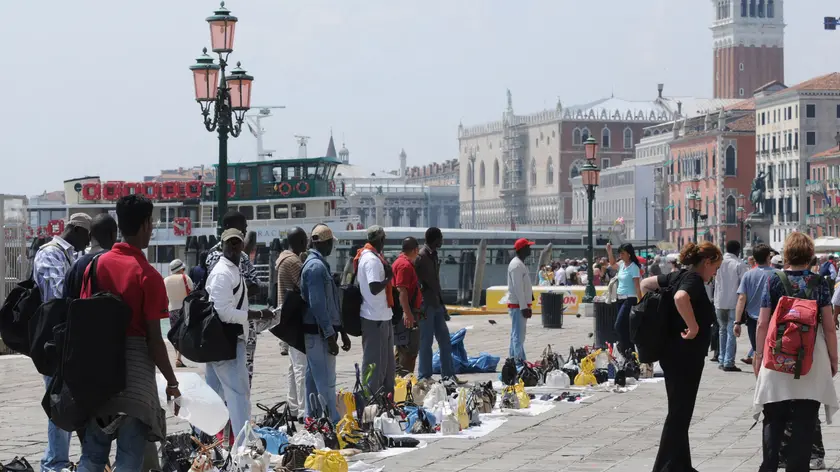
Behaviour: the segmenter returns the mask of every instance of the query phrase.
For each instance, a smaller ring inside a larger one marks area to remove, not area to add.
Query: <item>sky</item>
[[[554,107],[559,97],[566,106],[611,96],[634,100],[655,99],[657,83],[664,82],[666,96],[712,96],[712,46],[710,26],[715,12],[709,0],[421,0],[227,0],[226,6],[239,20],[231,62],[239,61],[255,77],[252,105],[287,106],[265,121],[265,148],[276,150],[275,157],[293,157],[298,153],[294,135],[310,136],[309,157],[324,155],[331,130],[339,148],[345,141],[352,162],[376,170],[398,169],[400,149],[406,149],[409,167],[458,157],[457,128],[499,119],[505,106],[505,89],[511,89],[515,111],[524,114]],[[210,40],[206,19],[218,5],[218,1],[204,0],[106,2],[102,0],[41,0],[7,2],[3,32],[4,73],[0,75],[0,89],[5,92],[0,120],[0,193],[32,195],[61,188],[64,180],[95,174],[106,180],[140,180],[163,169],[217,163],[218,138],[204,129],[188,68]],[[840,69],[840,31],[828,32],[821,27],[824,15],[840,15],[840,7],[830,0],[786,1],[786,83],[791,84]],[[256,160],[256,141],[246,130],[230,142],[229,155],[232,162]]]

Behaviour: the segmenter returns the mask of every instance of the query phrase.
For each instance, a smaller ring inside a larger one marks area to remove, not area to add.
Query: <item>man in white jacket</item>
[[[249,320],[261,320],[273,317],[273,313],[268,308],[261,311],[249,310],[248,301],[247,286],[240,272],[239,263],[244,243],[244,233],[232,227],[221,234],[223,256],[215,266],[208,277],[206,287],[209,296],[221,321],[228,324],[240,324],[244,332],[238,339],[235,358],[230,360],[206,363],[206,383],[226,402],[229,410],[232,429],[234,436],[251,417],[251,408],[249,379],[246,363],[245,340],[248,336]]]
[[[533,299],[531,279],[524,261],[531,254],[531,246],[535,243],[524,238],[519,238],[514,245],[516,255],[509,264],[507,275],[509,297],[508,304],[509,315],[511,319],[511,329],[509,353],[509,357],[516,360],[517,365],[523,364],[527,360],[524,347],[525,341],[527,319],[531,317],[532,312],[531,308]]]

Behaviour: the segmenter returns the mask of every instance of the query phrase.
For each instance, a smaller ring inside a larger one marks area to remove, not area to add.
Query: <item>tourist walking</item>
[[[736,316],[736,308],[738,301],[738,289],[742,279],[749,269],[739,258],[741,247],[739,241],[731,240],[726,243],[726,253],[715,278],[714,289],[714,301],[719,335],[718,354],[719,368],[727,372],[738,372],[742,370],[735,365],[735,358],[737,347],[737,341],[734,331]]]
[[[64,297],[64,279],[76,260],[76,253],[83,251],[89,243],[90,237],[91,219],[86,213],[76,213],[71,216],[61,235],[53,236],[52,240],[39,248],[35,256],[33,266],[33,277],[41,295],[41,301],[45,303],[51,300]],[[71,433],[60,429],[50,420],[48,426],[48,443],[44,456],[40,463],[41,472],[70,468],[69,453]],[[52,378],[44,376],[45,383],[48,388]]]
[[[661,260],[660,256],[656,255],[653,259],[650,265],[649,274],[651,276],[655,276],[662,275]]]
[[[249,293],[259,293],[261,283],[258,278],[257,271],[247,253],[243,249],[240,253],[239,269],[245,280]],[[248,335],[246,342],[246,363],[250,385],[253,379],[254,359],[258,334],[257,327],[254,321],[249,321],[250,327],[247,331]],[[230,210],[224,216],[222,220],[222,231],[233,228],[239,230],[243,235],[247,235],[247,219],[241,212]],[[222,243],[220,242],[210,250],[206,259],[208,278],[215,266],[223,257]]]
[[[756,349],[756,329],[761,303],[761,297],[766,286],[769,275],[773,273],[773,269],[770,265],[770,247],[764,243],[756,245],[753,249],[753,256],[757,264],[754,268],[747,271],[741,279],[737,292],[738,298],[735,313],[735,324],[733,328],[733,333],[736,338],[741,336],[742,325],[746,324],[751,348],[750,354],[741,361],[747,364],[752,364],[752,354]]]
[[[342,349],[348,352],[351,347],[349,337],[342,330],[340,314],[338,288],[332,278],[330,265],[326,260],[333,250],[334,238],[331,229],[323,224],[318,224],[312,229],[309,255],[303,266],[301,278],[301,290],[303,299],[307,302],[307,309],[303,321],[307,363],[306,374],[306,417],[313,417],[320,409],[319,405],[313,405],[308,399],[315,398],[322,402],[327,415],[335,425],[340,419],[336,405],[336,357],[340,351],[337,343],[339,331],[342,336]]]
[[[163,279],[168,299],[168,307],[170,327],[175,326],[180,317],[184,299],[194,290],[194,286],[193,282],[186,274],[186,267],[180,259],[175,259],[169,263],[170,275]],[[178,368],[183,368],[187,367],[183,362],[180,352],[176,350],[175,366]]]
[[[464,384],[455,375],[453,365],[449,330],[446,324],[446,310],[443,300],[439,277],[440,262],[436,251],[442,246],[443,238],[441,230],[435,227],[429,227],[425,233],[425,242],[416,259],[414,265],[420,284],[423,300],[422,315],[419,321],[420,333],[420,344],[418,360],[418,379],[432,378],[432,344],[436,339],[440,351],[441,373],[442,379],[451,378],[460,384]]]
[[[699,245],[689,242],[683,248],[680,254],[681,265],[688,268],[668,274],[644,279],[641,284],[642,291],[647,292],[670,286],[674,292],[674,302],[677,313],[669,313],[664,350],[660,363],[664,373],[668,403],[668,413],[664,424],[653,472],[692,471],[689,438],[689,430],[709,343],[712,320],[714,316],[714,307],[705,290],[705,284],[713,278],[722,260],[722,253],[712,242],[704,242]]]
[[[110,250],[116,241],[118,233],[117,221],[109,213],[101,213],[92,219],[90,234],[90,248],[85,255],[76,260],[71,268],[67,273],[65,277],[64,288],[64,298],[79,298],[81,291],[83,278],[87,267],[96,255]]]
[[[300,256],[305,252],[308,241],[308,237],[302,228],[294,227],[287,234],[286,238],[289,247],[280,253],[274,267],[277,271],[277,287],[278,307],[282,306],[287,290],[300,290],[301,275],[303,264]],[[305,412],[305,388],[306,354],[286,344],[290,360],[288,372],[288,387],[287,402],[291,413],[302,422]],[[303,312],[298,315],[303,318]]]
[[[167,384],[165,391],[167,399],[180,397],[178,382],[171,365],[161,331],[160,320],[167,318],[167,296],[162,276],[147,260],[142,251],[149,246],[154,226],[151,218],[155,208],[149,199],[141,195],[129,195],[118,200],[116,207],[118,224],[123,240],[98,257],[96,264],[96,281],[85,281],[80,294],[83,299],[93,297],[92,286],[94,282],[100,291],[118,296],[131,309],[131,317],[126,332],[126,388],[97,410],[96,417],[90,419],[84,431],[81,456],[78,468],[79,472],[102,472],[109,459],[112,442],[117,440],[117,451],[113,468],[126,471],[140,471],[144,464],[144,454],[151,441],[162,441],[166,436],[165,412],[160,406],[155,377],[155,367],[162,374]]]
[[[533,300],[532,285],[527,266],[524,261],[531,253],[531,246],[535,243],[524,238],[520,238],[514,244],[515,256],[509,264],[507,272],[508,296],[507,306],[511,322],[511,330],[509,348],[509,358],[513,358],[518,366],[523,365],[527,359],[524,346],[526,335],[527,321],[532,315],[532,306]]]
[[[362,346],[363,350],[362,369],[365,373],[373,365],[373,372],[369,379],[367,386],[370,392],[375,393],[381,391],[387,395],[393,393],[395,382],[394,336],[392,322],[393,314],[391,309],[394,305],[394,289],[391,283],[393,271],[382,255],[386,237],[385,231],[381,226],[373,225],[367,229],[367,244],[357,252],[354,261],[360,290],[362,295],[361,317]]]
[[[791,433],[784,458],[786,470],[809,470],[812,447],[815,441],[815,434],[820,404],[825,405],[826,418],[829,422],[839,407],[833,380],[838,368],[838,353],[836,329],[832,315],[830,289],[824,278],[808,269],[814,254],[814,244],[809,235],[799,232],[792,232],[786,239],[784,245],[784,261],[789,267],[784,271],[771,274],[762,296],[760,313],[757,326],[756,341],[761,348],[756,351],[753,367],[757,377],[754,399],[754,410],[757,416],[764,413],[762,445],[764,457],[759,471],[774,471],[778,468],[784,432],[788,423]],[[764,357],[775,355],[766,341],[768,336],[776,335],[767,331],[772,319],[789,312],[776,313],[779,302],[783,295],[815,301],[819,314],[811,367],[809,371],[798,378],[791,373],[777,371],[764,366]]]
[[[273,317],[273,311],[266,309],[259,311],[249,309],[248,298],[248,287],[240,271],[241,252],[244,246],[245,235],[238,229],[230,228],[222,232],[221,239],[223,256],[214,266],[207,278],[206,289],[209,297],[220,320],[225,324],[242,325],[242,332],[237,341],[235,359],[206,363],[206,383],[226,402],[230,415],[230,422],[233,434],[236,435],[251,416],[251,409],[249,375],[246,364],[246,351],[245,340],[249,337],[250,321],[257,321]]]
[[[394,334],[396,371],[399,376],[404,376],[414,373],[420,342],[420,333],[417,327],[417,320],[423,300],[414,264],[419,252],[419,243],[414,237],[406,237],[402,243],[402,251],[392,266],[394,276],[393,283],[398,291],[399,306],[402,312],[394,325]]]
[[[607,243],[606,250],[609,260],[609,264],[617,273],[618,284],[617,291],[617,316],[614,328],[618,334],[619,338],[618,346],[619,352],[626,356],[628,352],[635,351],[630,336],[630,311],[642,297],[640,285],[641,277],[641,265],[635,253],[633,246],[629,243],[622,244],[619,248],[619,261],[614,258],[611,243]]]

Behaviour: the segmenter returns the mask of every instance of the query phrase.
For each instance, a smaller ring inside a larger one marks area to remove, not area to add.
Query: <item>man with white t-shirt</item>
[[[385,242],[385,232],[381,226],[375,225],[367,229],[367,243],[357,254],[355,261],[358,281],[363,300],[361,308],[361,322],[363,357],[362,365],[363,372],[367,371],[369,365],[376,365],[367,386],[370,392],[375,393],[382,389],[385,394],[393,393],[395,385],[395,374],[394,339],[392,323],[394,300],[392,281],[393,275],[390,265],[386,263],[382,255]]]

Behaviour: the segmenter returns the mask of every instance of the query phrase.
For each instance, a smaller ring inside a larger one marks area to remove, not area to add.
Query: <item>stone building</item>
[[[432,186],[458,186],[460,179],[460,167],[457,159],[451,159],[439,163],[437,162],[429,164],[407,168],[406,173],[406,183],[413,184],[422,184]]]
[[[840,146],[836,145],[829,149],[813,155],[809,160],[809,178],[806,183],[808,196],[810,203],[811,213],[808,217],[807,230],[812,237],[831,236],[836,237],[840,236]]]

